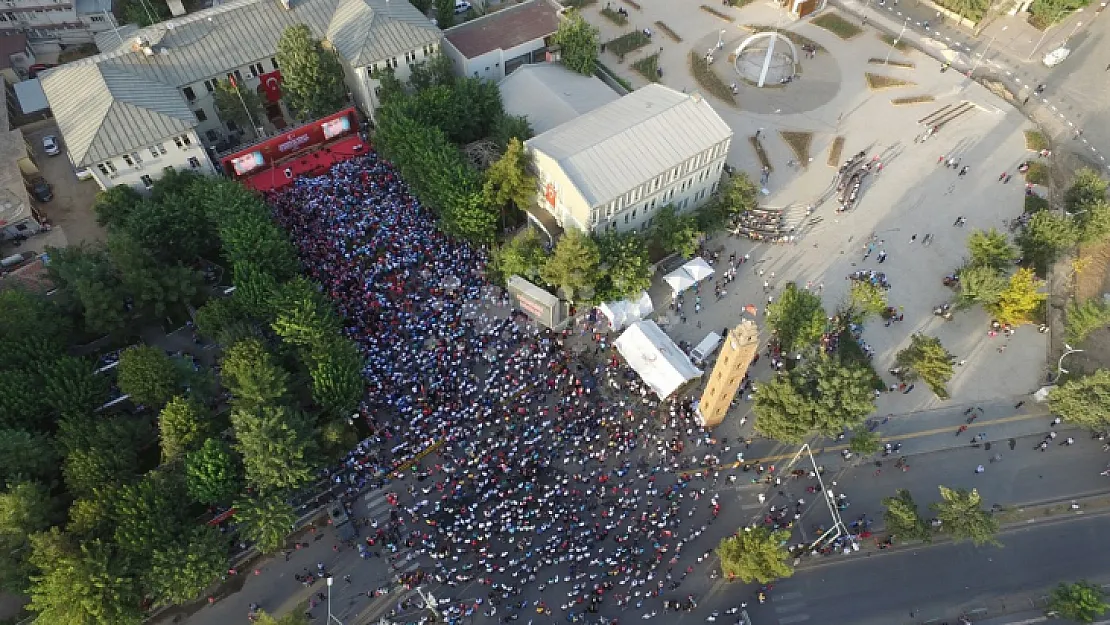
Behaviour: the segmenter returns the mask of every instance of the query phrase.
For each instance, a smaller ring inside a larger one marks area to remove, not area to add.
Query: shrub
[[[1048,140],[1042,132],[1035,130],[1026,130],[1024,134],[1027,149],[1039,152],[1050,147]]]
[[[1048,184],[1050,176],[1048,166],[1043,163],[1037,162],[1032,162],[1025,173],[1025,178],[1028,183],[1040,185],[1044,185]]]
[[[704,58],[697,52],[691,51],[689,57],[690,68],[691,72],[702,89],[731,105],[735,104],[735,98],[729,85],[724,82],[707,64]]]
[[[831,32],[840,38],[847,40],[859,35],[862,31],[860,27],[835,13],[829,12],[815,18],[812,23]]]
[[[604,7],[600,12],[600,14],[616,24],[622,26],[627,24],[628,19],[622,14],[608,7]]]
[[[837,136],[834,140],[830,148],[827,164],[832,167],[838,167],[845,142],[845,137],[841,136]]]
[[[628,53],[636,50],[650,43],[650,38],[640,30],[636,30],[625,34],[610,41],[606,45],[607,49],[620,57],[622,57]]]
[[[1034,213],[1048,209],[1050,205],[1048,200],[1040,196],[1034,194],[1032,195],[1025,195],[1024,210],[1027,213]]]
[[[651,82],[657,82],[659,77],[658,72],[658,60],[659,54],[657,53],[640,59],[632,64],[632,68],[638,73]]]
[[[701,5],[700,8],[704,11],[713,15],[718,18],[728,22],[733,22],[733,17],[710,6],[706,5]]]

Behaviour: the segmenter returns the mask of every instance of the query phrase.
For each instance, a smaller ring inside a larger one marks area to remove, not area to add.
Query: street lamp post
[[[716,49],[720,49],[723,48],[724,43],[723,42],[723,37],[726,31],[725,29],[721,29],[719,32],[719,37]]]
[[[968,77],[971,77],[988,52],[991,46],[997,38],[999,34],[995,34],[989,41],[986,47],[968,73]],[[1007,30],[1008,26],[1001,28],[1000,33]]]
[[[1080,349],[1076,349],[1065,342],[1065,351],[1058,361],[1057,373],[1054,381],[1058,381],[1063,374],[1069,373],[1069,371],[1063,368],[1062,365],[1063,360],[1069,355],[1076,353],[1081,353],[1086,350]]]
[[[786,468],[794,466],[804,453],[808,456],[824,497],[825,502],[833,521],[833,526],[818,538],[813,544],[818,545],[825,541],[831,533],[836,532],[832,539],[832,541],[848,532],[837,509],[834,494],[826,488],[822,478],[820,468],[813,457],[811,449],[808,443],[804,443]]]
[[[911,18],[906,17],[900,32],[893,42],[891,43],[884,61],[884,65],[888,64],[892,53],[895,47],[899,43],[907,28],[908,22]]]
[[[327,596],[327,613],[328,617],[327,621],[327,625],[331,625],[333,622],[339,625],[343,625],[339,619],[332,614],[331,605],[331,590],[335,579],[329,575],[326,579],[326,583],[328,591]]]

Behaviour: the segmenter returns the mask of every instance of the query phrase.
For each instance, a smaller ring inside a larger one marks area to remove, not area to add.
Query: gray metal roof
[[[583,76],[555,63],[541,63],[522,66],[500,81],[499,86],[505,111],[510,114],[527,117],[535,133],[540,134],[618,99],[620,95],[595,76]]]
[[[121,38],[110,31],[97,36],[97,45],[109,49],[105,53],[73,62],[48,72],[43,85],[74,161],[81,166],[146,145],[166,137],[163,117],[189,110],[190,128],[197,124],[178,88],[214,77],[223,77],[228,71],[274,56],[278,42],[286,27],[306,23],[315,37],[330,41],[341,56],[353,67],[363,67],[439,41],[442,32],[406,0],[291,0],[291,9],[285,9],[278,0],[237,0],[131,32]],[[152,106],[151,125],[140,125],[144,119],[124,119],[130,126],[118,127],[106,123],[102,115],[95,123],[82,119],[66,119],[64,111],[76,113],[75,118],[87,117],[85,100],[117,99],[117,94],[128,95],[127,104],[137,107]],[[84,148],[92,149],[98,142],[119,147],[120,151],[86,157]],[[147,56],[134,45],[142,37],[156,52]],[[131,90],[141,85],[141,91],[158,93],[158,97],[146,97]],[[100,135],[120,134],[119,138],[98,139]],[[101,79],[90,68],[101,68]],[[67,127],[78,134],[70,137]],[[93,137],[86,136],[92,125]]]
[[[592,207],[603,204],[665,172],[710,147],[731,137],[733,132],[704,98],[679,92],[658,84],[651,84],[535,137],[526,142],[529,147],[547,155],[557,162]]]

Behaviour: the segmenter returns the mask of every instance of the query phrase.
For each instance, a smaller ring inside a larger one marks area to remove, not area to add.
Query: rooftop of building
[[[598,206],[663,173],[710,147],[731,137],[733,132],[706,100],[697,94],[686,94],[658,84],[651,84],[528,140],[527,145],[555,160],[591,206]]]
[[[25,54],[28,44],[27,35],[20,33],[0,36],[0,69],[7,69],[12,67],[12,56],[18,54]],[[6,130],[6,122],[4,128]]]
[[[20,222],[31,216],[29,200],[18,163],[19,159],[27,156],[26,144],[22,131],[9,129],[9,120],[7,106],[0,106],[0,226]],[[5,81],[0,77],[0,92],[5,89]]]
[[[499,86],[505,111],[510,114],[527,117],[535,134],[541,134],[620,98],[619,94],[595,76],[584,76],[555,63],[540,63],[521,66],[499,82]]]
[[[497,49],[508,50],[533,40],[545,38],[555,33],[559,28],[561,6],[549,0],[531,0],[497,11],[448,29],[444,31],[444,38],[466,58],[472,59]]]

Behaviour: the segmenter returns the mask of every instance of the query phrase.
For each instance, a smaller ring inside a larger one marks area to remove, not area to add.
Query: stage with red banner
[[[355,108],[349,108],[285,132],[221,158],[221,165],[226,174],[259,191],[281,188],[291,183],[298,176],[324,173],[334,164],[364,153],[369,149],[359,134],[359,119]]]

